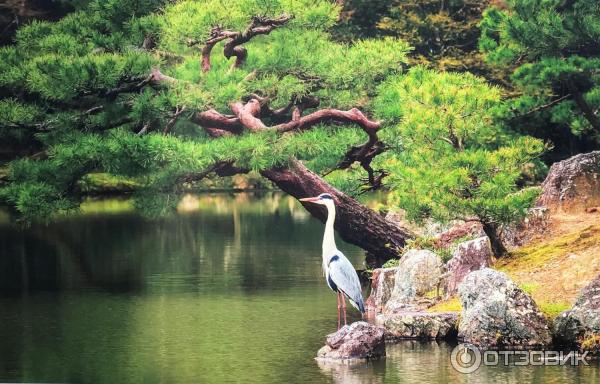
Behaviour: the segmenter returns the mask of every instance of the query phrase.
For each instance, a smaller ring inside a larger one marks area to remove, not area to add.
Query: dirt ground
[[[528,244],[512,251],[509,257],[498,260],[495,268],[505,272],[520,286],[526,291],[530,293],[541,307],[548,306],[551,312],[553,308],[557,311],[563,307],[570,307],[576,299],[578,293],[587,283],[600,274],[600,212],[589,213],[582,212],[577,214],[557,213],[550,215],[548,224],[544,231],[535,235]]]

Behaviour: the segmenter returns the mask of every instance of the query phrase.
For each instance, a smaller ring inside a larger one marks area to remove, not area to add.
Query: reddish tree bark
[[[395,225],[383,217],[346,194],[334,188],[319,176],[308,169],[299,160],[293,160],[289,167],[274,168],[261,171],[262,175],[277,185],[281,190],[298,199],[317,195],[326,192],[332,195],[336,204],[336,214],[335,229],[345,241],[358,246],[378,258],[378,264],[386,260],[398,257],[400,251],[406,244],[406,240],[415,237],[410,231]],[[320,221],[325,222],[328,213],[323,206],[312,204],[304,204],[305,208]]]
[[[217,26],[212,28],[209,39],[205,41],[201,51],[202,55],[201,66],[203,72],[208,72],[211,67],[210,57],[213,47],[219,42],[228,39],[223,50],[224,56],[228,59],[234,56],[237,57],[233,67],[240,67],[244,62],[247,56],[247,50],[243,45],[252,39],[254,36],[268,34],[276,28],[285,24],[294,17],[285,14],[275,18],[269,18],[258,16],[253,17],[250,24],[245,30],[240,32],[224,30]],[[197,40],[189,41],[189,45],[195,45],[201,42]]]

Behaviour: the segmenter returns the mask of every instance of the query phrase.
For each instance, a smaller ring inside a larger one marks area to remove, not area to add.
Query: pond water
[[[136,214],[127,200],[94,201],[84,205],[82,214],[45,226],[17,227],[0,215],[0,382],[137,383],[356,383],[535,382],[539,383],[600,382],[599,367],[486,367],[467,377],[452,370],[449,358],[452,344],[407,342],[389,346],[387,359],[352,366],[319,364],[313,359],[326,334],[336,330],[336,298],[322,279],[320,249],[323,225],[308,216],[300,205],[281,193],[257,194],[210,194],[186,197],[179,206],[179,214],[154,221]],[[359,249],[339,241],[338,245],[358,268],[362,268],[363,254]],[[360,318],[351,308],[349,321]]]

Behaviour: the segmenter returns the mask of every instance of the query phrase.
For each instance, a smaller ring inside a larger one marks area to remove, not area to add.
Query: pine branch
[[[177,121],[181,114],[186,110],[185,106],[181,107],[176,107],[176,110],[165,126],[163,130],[163,134],[168,134]]]
[[[233,67],[238,68],[243,64],[247,56],[247,50],[242,45],[248,42],[255,36],[268,34],[278,27],[284,25],[293,18],[293,16],[284,14],[276,18],[268,18],[260,16],[253,16],[250,25],[243,31],[239,32],[227,30],[222,30],[220,26],[216,26],[212,28],[209,38],[205,41],[201,51],[202,53],[201,67],[203,72],[207,72],[211,69],[210,55],[213,48],[218,42],[229,39],[224,48],[224,56],[228,59],[235,55],[236,59]],[[187,45],[196,45],[201,42],[193,39]]]
[[[521,115],[515,116],[515,118],[519,118],[528,116],[533,114],[550,108],[571,97],[571,93],[566,95],[562,96],[548,103],[535,107]]]
[[[179,183],[188,183],[197,182],[209,176],[210,174],[215,173],[217,176],[222,177],[232,176],[238,174],[245,174],[251,171],[246,168],[238,167],[234,165],[234,161],[228,160],[218,161],[216,162],[205,170],[201,172],[190,173],[183,176],[179,178]]]

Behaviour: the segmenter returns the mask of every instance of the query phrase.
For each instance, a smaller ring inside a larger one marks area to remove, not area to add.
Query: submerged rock
[[[385,333],[383,329],[363,321],[359,321],[345,326],[338,331],[327,336],[326,345],[321,348],[317,354],[317,359],[338,360],[361,359],[375,358],[385,356]]]
[[[439,256],[428,250],[410,250],[402,256],[396,271],[394,288],[389,299],[384,308],[384,312],[389,313],[399,312],[407,310],[413,310],[430,306],[434,301],[430,295],[437,296],[437,291],[441,280],[443,269],[443,265]]]
[[[589,153],[580,154],[556,163],[551,166],[547,177],[542,185],[542,193],[538,201],[538,205],[543,205],[547,206],[553,210],[568,211],[579,211],[592,206],[600,205],[600,151],[594,151]]]
[[[448,312],[439,313],[427,312],[405,312],[387,315],[378,315],[376,319],[377,324],[383,326],[386,330],[386,339],[396,340],[403,339],[451,339],[456,337],[457,331],[458,313]]]
[[[365,304],[368,312],[375,314],[381,313],[384,307],[390,298],[395,284],[395,277],[398,267],[392,268],[378,268],[373,271],[371,282],[371,294],[367,299]]]
[[[594,349],[595,345],[586,345],[595,340],[600,341],[600,276],[598,276],[581,291],[572,309],[561,314],[554,320],[554,336],[557,343],[562,345],[577,346],[583,349],[588,348]],[[600,352],[600,347],[597,351]]]
[[[491,265],[493,254],[488,236],[484,236],[476,239],[464,242],[459,244],[452,257],[446,265],[446,272],[444,276],[444,290],[447,297],[454,295],[458,290],[458,286],[469,273]]]
[[[551,340],[550,334],[546,319],[530,296],[522,290],[503,273],[487,268],[469,273],[460,285],[458,290],[463,310],[461,314],[458,338],[463,341],[485,348],[493,349],[503,347],[519,349],[524,349],[547,346]]]

